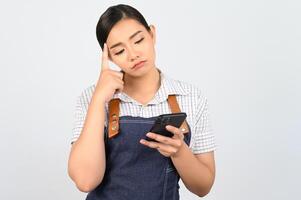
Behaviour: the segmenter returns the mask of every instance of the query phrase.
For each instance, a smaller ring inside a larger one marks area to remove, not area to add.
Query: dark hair
[[[99,43],[103,51],[104,44],[106,41],[110,31],[116,23],[123,19],[134,19],[138,21],[140,23],[149,31],[151,30],[142,14],[136,9],[128,5],[123,4],[119,4],[110,7],[101,15],[96,27],[96,36]]]

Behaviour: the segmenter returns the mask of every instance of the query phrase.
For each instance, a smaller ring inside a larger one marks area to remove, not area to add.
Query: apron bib
[[[113,119],[117,119],[114,123],[110,119],[109,128],[104,130],[106,135],[114,135],[106,139],[105,147],[106,155],[106,170],[101,184],[88,194],[86,200],[179,200],[179,186],[178,182],[180,177],[170,157],[166,157],[159,153],[157,149],[150,148],[140,143],[140,139],[146,139],[147,138],[146,134],[151,128],[158,116],[147,118],[142,117],[124,116],[119,118],[118,113]],[[186,123],[184,127],[188,129],[184,136],[184,140],[187,145],[189,145],[191,137],[190,126]],[[114,134],[110,133],[110,128],[118,131]],[[171,106],[173,111],[175,111],[173,104],[169,102],[170,107]],[[109,114],[113,115],[109,109]],[[176,112],[180,112],[178,108]],[[112,124],[116,127],[114,129]]]

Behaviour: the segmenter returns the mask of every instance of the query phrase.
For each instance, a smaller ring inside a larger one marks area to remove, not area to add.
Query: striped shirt
[[[114,93],[113,98],[120,98],[120,117],[126,115],[144,117],[146,118],[171,113],[171,111],[167,100],[169,94],[175,94],[180,108],[182,112],[186,112],[187,116],[186,120],[190,127],[191,131],[191,139],[189,147],[194,154],[203,153],[216,150],[215,138],[211,124],[209,115],[207,99],[199,88],[189,83],[173,79],[162,72],[162,70],[158,69],[161,77],[161,84],[153,99],[146,105],[144,105],[122,92]],[[77,140],[83,127],[89,104],[96,86],[97,85],[93,84],[83,90],[81,94],[77,97],[76,106],[74,114],[74,122],[72,132],[71,144],[72,143]],[[106,111],[105,126],[107,126],[108,110],[108,102],[105,106]]]

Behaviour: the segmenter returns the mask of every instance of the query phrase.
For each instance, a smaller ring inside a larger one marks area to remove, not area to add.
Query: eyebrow
[[[129,39],[131,39],[137,35],[139,33],[143,31],[140,30],[136,32],[129,37]],[[110,47],[110,49],[114,48],[122,44],[123,43],[119,42],[115,44]]]

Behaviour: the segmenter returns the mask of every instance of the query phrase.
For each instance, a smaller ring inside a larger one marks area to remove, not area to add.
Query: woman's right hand
[[[103,101],[108,102],[113,98],[114,93],[119,92],[123,90],[124,81],[123,80],[123,74],[122,72],[110,69],[109,65],[108,52],[108,48],[105,42],[104,47],[104,49],[102,55],[101,72],[95,89],[95,93],[100,96]]]

